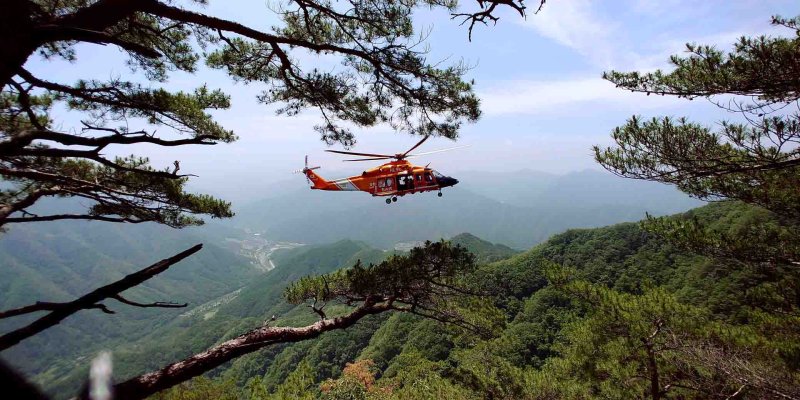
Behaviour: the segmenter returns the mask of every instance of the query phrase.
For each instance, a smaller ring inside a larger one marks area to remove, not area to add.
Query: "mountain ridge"
[[[300,188],[290,190],[283,188],[281,194],[237,208],[237,216],[226,224],[259,232],[275,240],[298,241],[309,243],[328,243],[342,237],[365,241],[373,246],[388,248],[396,242],[435,240],[467,231],[494,243],[501,243],[516,249],[524,249],[547,239],[550,235],[572,228],[588,228],[641,219],[647,214],[665,215],[684,211],[703,204],[669,187],[648,182],[633,182],[591,169],[541,181],[534,196],[529,189],[536,184],[515,175],[483,173],[484,177],[473,182],[467,179],[456,187],[444,189],[442,199],[426,193],[399,198],[399,202],[388,205],[361,192],[323,192]],[[518,196],[528,199],[524,204],[492,198],[500,192],[508,200]]]

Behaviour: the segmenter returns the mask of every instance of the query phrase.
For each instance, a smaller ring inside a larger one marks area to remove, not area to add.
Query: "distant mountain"
[[[297,306],[286,303],[282,297],[284,289],[288,284],[304,276],[326,273],[352,266],[359,260],[363,263],[377,263],[394,253],[376,249],[363,242],[348,240],[341,240],[331,244],[303,246],[278,252],[273,258],[277,268],[249,278],[247,283],[231,292],[220,294],[201,303],[194,303],[187,309],[171,312],[155,311],[162,316],[147,315],[145,319],[159,321],[133,334],[122,332],[112,332],[120,338],[96,337],[102,348],[113,351],[115,363],[115,379],[123,379],[178,360],[259,325],[276,315],[275,325],[299,326],[313,322],[317,317],[304,305]],[[220,371],[235,377],[270,376],[272,381],[281,382],[294,367],[296,355],[317,359],[321,378],[332,377],[331,372],[341,370],[345,362],[353,360],[389,315],[366,318],[356,326],[339,332],[331,332],[318,340],[299,343],[278,345],[236,360]],[[55,357],[50,357],[47,363],[34,363],[35,356],[29,352],[8,354],[12,365],[22,368],[56,398],[66,398],[73,394],[85,376],[89,356],[96,352],[97,346],[91,347],[92,351],[62,353]],[[519,253],[510,248],[485,241],[468,233],[455,236],[452,241],[468,248],[482,262],[501,259]],[[66,335],[61,331],[48,340],[60,338],[60,342],[46,344],[51,347],[58,343],[72,345],[74,331]],[[110,316],[96,314],[91,323],[121,323]],[[341,305],[328,309],[330,316],[345,310]],[[125,320],[121,324],[130,329],[135,322]],[[85,321],[89,311],[73,319]],[[136,319],[129,313],[123,314],[125,319]]]
[[[478,263],[488,263],[508,258],[520,252],[507,246],[500,244],[495,244],[481,239],[469,233],[463,233],[448,239],[451,243],[463,246],[476,256]]]
[[[202,303],[195,303],[190,307],[164,316],[165,321],[134,336],[126,335],[126,340],[115,341],[104,339],[103,348],[113,351],[115,363],[114,378],[121,379],[151,370],[203,350],[222,340],[234,336],[263,323],[273,315],[279,317],[275,324],[288,325],[305,324],[317,318],[307,307],[288,304],[283,299],[283,290],[290,283],[304,276],[331,272],[339,268],[352,266],[357,260],[367,263],[380,261],[391,253],[375,249],[362,242],[343,240],[331,244],[316,246],[305,246],[284,251],[275,255],[276,268],[260,275],[250,278],[246,284],[229,293],[220,293]],[[85,374],[88,360],[65,357],[56,362],[52,362],[42,369],[27,372],[35,375],[36,381],[43,383],[45,389],[58,398],[65,398],[75,393]],[[234,365],[248,362],[246,357],[236,361]],[[98,318],[109,318],[104,315]]]
[[[240,207],[231,224],[261,232],[272,239],[314,243],[324,243],[346,238],[363,241],[382,248],[390,248],[394,243],[450,237],[462,232],[469,232],[491,241],[522,249],[545,240],[551,235],[572,228],[586,228],[642,219],[646,212],[656,215],[664,215],[687,210],[702,204],[671,187],[654,183],[622,179],[605,172],[587,170],[561,176],[525,171],[510,173],[474,173],[474,180],[469,172],[458,175],[462,183],[455,187],[446,189],[441,199],[430,193],[407,196],[390,205],[361,192],[328,192],[312,191],[305,187],[292,191],[284,187],[275,196]]]
[[[142,302],[163,301],[188,302],[193,307],[242,287],[259,273],[248,260],[219,246],[221,239],[209,240],[210,230],[195,229],[177,230],[153,224],[130,225],[90,222],[62,222],[19,224],[10,227],[0,239],[0,309],[4,310],[31,304],[37,301],[68,301],[199,243],[204,243],[203,250],[173,266],[167,271],[124,294],[129,299]],[[72,362],[85,367],[87,359],[99,350],[142,337],[187,310],[183,309],[147,309],[135,308],[107,300],[106,305],[117,313],[109,316],[96,310],[80,311],[56,326],[4,352],[3,358],[27,373],[38,375],[38,381],[58,381],[63,374],[72,370]],[[43,314],[0,320],[0,332],[7,332]]]
[[[526,384],[523,373],[541,369],[545,362],[556,357],[563,357],[564,336],[586,313],[585,306],[575,301],[577,295],[560,290],[548,283],[545,273],[553,262],[569,267],[579,279],[601,284],[629,294],[640,293],[646,288],[657,286],[675,295],[683,304],[704,307],[727,318],[743,314],[752,304],[747,288],[754,288],[775,278],[763,275],[755,276],[746,268],[724,267],[716,262],[697,255],[685,253],[656,236],[648,234],[633,222],[593,229],[575,229],[557,235],[529,250],[499,261],[480,266],[475,277],[485,288],[499,295],[492,299],[506,318],[507,323],[497,329],[495,337],[483,340],[434,321],[407,314],[395,313],[370,317],[347,329],[327,333],[314,340],[288,345],[279,345],[237,360],[226,370],[220,373],[221,378],[233,378],[240,389],[251,377],[258,377],[267,390],[274,392],[277,386],[290,385],[297,394],[299,382],[286,377],[299,371],[304,374],[307,396],[319,396],[320,383],[341,374],[343,365],[359,360],[370,359],[370,372],[377,372],[377,382],[391,383],[391,398],[490,398],[495,393],[505,394],[494,398],[523,398],[514,391]],[[732,229],[761,212],[730,204],[713,204],[688,213],[704,222],[715,221]],[[493,251],[497,246],[465,233],[452,239]],[[633,357],[626,352],[619,356],[629,358]],[[410,395],[399,395],[404,388]],[[525,393],[532,397],[542,393]],[[641,322],[647,327],[651,320]],[[611,332],[614,338],[623,337]]]
[[[527,169],[517,171],[503,172],[471,171],[457,172],[453,174],[460,179],[459,187],[476,193],[480,193],[503,203],[519,206],[527,206],[531,200],[539,197],[552,186],[555,181],[559,179],[559,175]]]

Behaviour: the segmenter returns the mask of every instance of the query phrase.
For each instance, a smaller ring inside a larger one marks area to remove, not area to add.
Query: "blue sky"
[[[712,125],[730,116],[703,99],[692,101],[635,94],[615,89],[613,85],[600,79],[603,70],[650,70],[667,67],[668,55],[682,52],[687,41],[727,48],[741,35],[783,35],[789,32],[769,26],[770,15],[796,16],[800,11],[796,1],[744,1],[624,0],[619,1],[549,0],[541,12],[523,19],[510,12],[503,12],[497,26],[476,26],[471,43],[466,29],[442,10],[420,10],[414,19],[418,30],[429,31],[430,61],[462,59],[474,67],[466,77],[475,80],[484,115],[479,122],[463,127],[458,145],[469,144],[468,148],[417,159],[421,163],[432,162],[433,167],[449,173],[479,169],[506,171],[526,168],[558,173],[595,167],[589,147],[609,143],[609,132],[635,113],[647,117],[663,115],[684,116]],[[205,83],[212,88],[220,88],[232,95],[232,108],[214,113],[220,123],[233,130],[242,138],[234,144],[166,149],[143,145],[132,149],[137,154],[150,156],[156,166],[163,167],[180,158],[183,171],[199,175],[192,185],[215,192],[248,191],[247,185],[260,185],[294,178],[289,172],[302,166],[303,155],[309,155],[313,163],[324,166],[320,174],[335,176],[358,171],[367,165],[344,164],[339,157],[323,152],[328,148],[311,128],[320,121],[316,113],[310,111],[295,117],[275,116],[276,106],[259,105],[255,98],[264,86],[235,84],[222,73],[202,68],[194,75],[175,73],[163,87],[188,90]],[[113,76],[140,80],[124,66],[125,57],[112,47],[89,45],[79,47],[77,63],[47,62],[31,57],[27,67],[52,80],[71,82],[79,78],[101,79]],[[277,22],[264,0],[211,1],[205,12],[266,30]],[[418,138],[392,132],[385,126],[358,132],[355,151],[395,153],[413,145]],[[59,110],[57,120],[66,130],[75,125],[78,117]],[[457,145],[447,139],[431,139],[421,151]],[[300,56],[308,65],[331,66],[331,60]],[[130,155],[131,147],[108,150]]]

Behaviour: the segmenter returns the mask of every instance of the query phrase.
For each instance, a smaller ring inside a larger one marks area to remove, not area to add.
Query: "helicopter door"
[[[435,184],[433,178],[433,177],[429,171],[425,171],[424,174],[424,186],[432,186]]]
[[[397,190],[400,191],[412,190],[414,188],[413,175],[401,174],[396,176],[397,182]]]

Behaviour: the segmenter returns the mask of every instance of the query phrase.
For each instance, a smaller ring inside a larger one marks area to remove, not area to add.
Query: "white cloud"
[[[576,0],[572,1],[560,1],[548,2],[544,11],[521,22],[543,36],[551,39],[562,45],[573,49],[590,60],[594,64],[606,67],[610,66],[614,55],[614,45],[612,39],[617,28],[614,23],[604,20],[597,14],[592,11],[592,3],[587,0]]]
[[[730,49],[740,36],[776,35],[788,35],[787,30],[769,25],[769,17],[757,3],[737,6],[752,13],[743,12],[735,18],[721,19],[717,15],[720,10],[712,4],[687,0],[629,0],[617,3],[619,9],[612,12],[605,2],[586,0],[561,0],[547,3],[545,9],[535,16],[518,22],[544,37],[573,50],[582,56],[593,66],[605,70],[613,69],[646,71],[667,67],[669,56],[683,52],[687,42],[716,45],[722,49]],[[658,18],[658,34],[648,29],[645,20]],[[709,20],[708,24],[697,24],[704,19]]]
[[[640,108],[658,108],[670,106],[679,103],[679,99],[658,96],[642,101],[646,95],[639,93],[633,93],[616,88],[612,83],[598,78],[581,78],[570,80],[546,81],[520,80],[499,82],[494,86],[479,93],[482,103],[482,109],[487,116],[518,114],[534,115],[552,112],[570,106],[586,103],[601,103],[605,106],[615,104],[620,105],[635,105]]]

